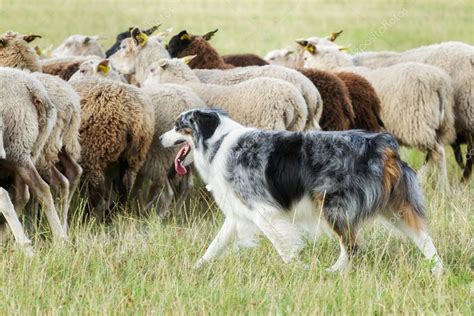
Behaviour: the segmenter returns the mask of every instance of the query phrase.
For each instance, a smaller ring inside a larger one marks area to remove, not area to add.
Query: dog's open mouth
[[[186,175],[188,171],[186,166],[183,165],[184,161],[187,156],[191,151],[191,148],[189,144],[185,144],[179,151],[176,157],[174,162],[175,166],[175,170],[178,174],[182,176]]]

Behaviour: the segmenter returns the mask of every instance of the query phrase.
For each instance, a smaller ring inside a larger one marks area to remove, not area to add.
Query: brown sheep
[[[118,165],[120,178],[118,184],[119,202],[125,202],[128,192],[131,192],[137,174],[145,160],[153,137],[154,129],[154,112],[150,98],[136,87],[106,79],[87,78],[69,81],[79,94],[81,98],[81,126],[80,131],[82,151],[82,166],[84,170],[84,179],[89,188],[91,205],[97,208],[103,202],[112,179],[105,170]]]
[[[230,54],[228,55],[223,55],[222,57],[224,61],[226,64],[230,64],[236,67],[256,66],[260,66],[269,65],[269,63],[260,57],[254,54]]]
[[[353,129],[362,129],[373,132],[380,132],[385,130],[383,122],[379,114],[381,110],[381,103],[379,98],[373,87],[368,80],[357,74],[349,72],[339,72],[335,74],[344,82],[348,90],[355,115]]]
[[[334,74],[328,72],[315,69],[302,69],[296,69],[310,79],[317,88],[320,93],[323,100],[323,111],[320,121],[320,125],[323,130],[344,130],[351,129],[355,123],[355,116],[352,104],[350,99],[349,92],[343,81]]]

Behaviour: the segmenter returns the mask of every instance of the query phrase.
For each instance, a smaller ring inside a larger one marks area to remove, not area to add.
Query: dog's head
[[[161,136],[160,141],[164,147],[170,147],[180,145],[182,146],[175,159],[175,170],[180,175],[185,175],[187,172],[187,168],[193,161],[193,150],[205,150],[207,147],[207,142],[215,133],[221,123],[222,117],[226,115],[224,112],[214,109],[198,109],[182,113],[177,119],[174,128]]]

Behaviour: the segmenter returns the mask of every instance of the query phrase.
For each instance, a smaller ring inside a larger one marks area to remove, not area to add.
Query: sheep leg
[[[51,186],[55,189],[59,202],[61,214],[60,218],[64,232],[67,233],[67,219],[69,207],[70,188],[70,184],[67,178],[53,166],[51,168]]]
[[[460,144],[456,142],[457,143],[452,144],[451,146],[453,150],[454,155],[457,165],[462,169],[464,169],[465,165],[464,165],[462,153]]]
[[[28,187],[26,184],[18,174],[17,173],[14,177],[14,204],[16,209],[19,214],[21,214],[25,208],[25,207],[30,199],[30,195]]]
[[[472,172],[472,168],[474,157],[474,133],[470,133],[467,137],[467,149],[466,160],[465,169],[464,167],[462,182],[466,182],[470,179]]]
[[[27,237],[21,224],[18,218],[18,216],[11,201],[7,191],[0,187],[0,212],[2,213],[12,232],[18,245],[20,245],[24,250],[27,256],[33,256],[33,250],[31,246],[31,241]],[[2,226],[2,230],[7,226],[3,224]]]
[[[437,168],[439,172],[439,185],[441,189],[445,192],[449,192],[449,184],[447,170],[445,151],[443,146],[437,143],[434,148],[429,151],[427,155],[427,161],[420,170],[418,174],[418,179],[423,185],[426,184],[427,178],[429,174]]]
[[[33,193],[38,199],[43,206],[46,216],[51,228],[54,237],[62,241],[67,240],[67,236],[64,231],[61,225],[58,214],[57,214],[53,198],[51,192],[50,188],[47,183],[43,180],[37,171],[32,161],[30,160],[23,166],[17,167],[17,171],[19,175],[32,191]]]
[[[71,155],[65,151],[61,151],[58,156],[59,156],[60,162],[64,169],[64,174],[68,180],[70,185],[69,189],[68,204],[70,205],[74,194],[76,191],[80,181],[83,171],[81,167]]]

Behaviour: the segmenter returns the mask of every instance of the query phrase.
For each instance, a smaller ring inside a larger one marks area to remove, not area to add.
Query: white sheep
[[[288,67],[294,67],[295,65],[295,50],[294,50],[290,47],[285,47],[287,48],[277,49],[273,50],[267,53],[264,58],[268,63],[272,65],[276,65]]]
[[[53,51],[53,56],[56,57],[81,56],[86,56],[93,55],[97,56],[101,58],[105,58],[105,53],[99,42],[100,36],[89,36],[76,34],[70,36],[61,44]]]
[[[278,66],[270,66],[256,66],[240,67],[227,70],[211,69],[195,69],[194,72],[201,82],[226,86],[236,84],[251,79],[262,77],[281,79],[291,83],[296,87],[303,96],[306,102],[308,109],[308,120],[304,130],[319,129],[319,122],[323,109],[323,102],[320,93],[311,80],[296,70]]]
[[[423,63],[438,67],[446,71],[451,78],[453,83],[454,95],[454,102],[455,124],[458,135],[456,143],[452,144],[458,164],[463,167],[462,157],[460,147],[460,143],[467,142],[467,160],[463,175],[463,181],[467,180],[471,177],[473,160],[469,153],[474,151],[474,92],[474,46],[459,42],[444,42],[437,44],[427,45],[401,52],[384,51],[380,52],[364,52],[358,53],[353,56],[354,65],[372,68],[385,67],[404,62],[414,62]],[[300,42],[300,45],[306,47],[310,44],[317,44],[318,37],[312,37]],[[334,41],[325,41],[320,44],[332,46],[338,46]],[[303,54],[303,50],[299,49],[298,53],[299,57]]]
[[[69,205],[79,181],[82,171],[77,162],[80,156],[81,149],[79,143],[80,109],[79,96],[69,84],[63,80],[54,76],[37,72],[31,74],[42,83],[55,106],[58,113],[56,123],[49,137],[37,162],[36,166],[41,176],[49,182],[59,196],[59,200],[61,204],[63,227],[67,230],[67,216]],[[2,52],[8,58],[0,58],[0,65],[9,66],[28,71],[33,71],[41,70],[40,60],[23,36],[12,32],[5,36],[1,39],[5,45]],[[56,165],[61,166],[62,172],[57,169]]]
[[[43,206],[54,237],[63,240],[68,238],[61,224],[54,203],[49,186],[40,176],[35,166],[35,162],[39,155],[56,121],[56,110],[42,84],[32,76],[22,71],[10,68],[0,68],[0,107],[0,116],[3,120],[4,126],[4,133],[3,138],[6,158],[0,161],[1,170],[10,170],[14,177],[15,198],[17,209],[20,213],[29,198],[28,187]]]
[[[436,165],[439,169],[441,177],[441,186],[448,191],[449,186],[448,182],[445,152],[443,145],[452,143],[455,137],[453,106],[454,106],[453,89],[451,79],[443,70],[433,66],[417,63],[403,63],[384,68],[372,69],[361,67],[354,67],[352,56],[334,46],[315,46],[303,54],[304,66],[330,70],[345,70],[354,72],[363,76],[372,83],[382,102],[381,116],[388,131],[394,134],[403,145],[414,147],[428,152],[428,161],[420,171],[420,179],[424,181],[430,169]]]
[[[225,86],[202,83],[192,70],[185,64],[193,58],[188,56],[182,59],[162,59],[150,66],[148,75],[159,79],[160,83],[173,83],[180,84],[190,87],[208,106],[223,108],[229,115],[242,124],[270,130],[285,130],[299,131],[303,130],[307,122],[308,110],[304,99],[299,91],[291,84],[283,80],[270,78],[256,78],[230,86]]]
[[[78,70],[71,76],[70,80],[75,80],[88,77],[105,78],[116,81],[126,83],[126,80],[120,74],[110,67],[108,59],[92,59],[84,62],[80,65]]]
[[[167,50],[162,45],[160,40],[149,37],[138,28],[136,27],[131,30],[131,37],[123,40],[120,45],[120,50],[113,54],[110,58],[113,67],[119,71],[122,75],[135,75],[138,84],[143,84],[146,79],[146,74],[148,66],[162,58],[169,58],[170,56]]]

